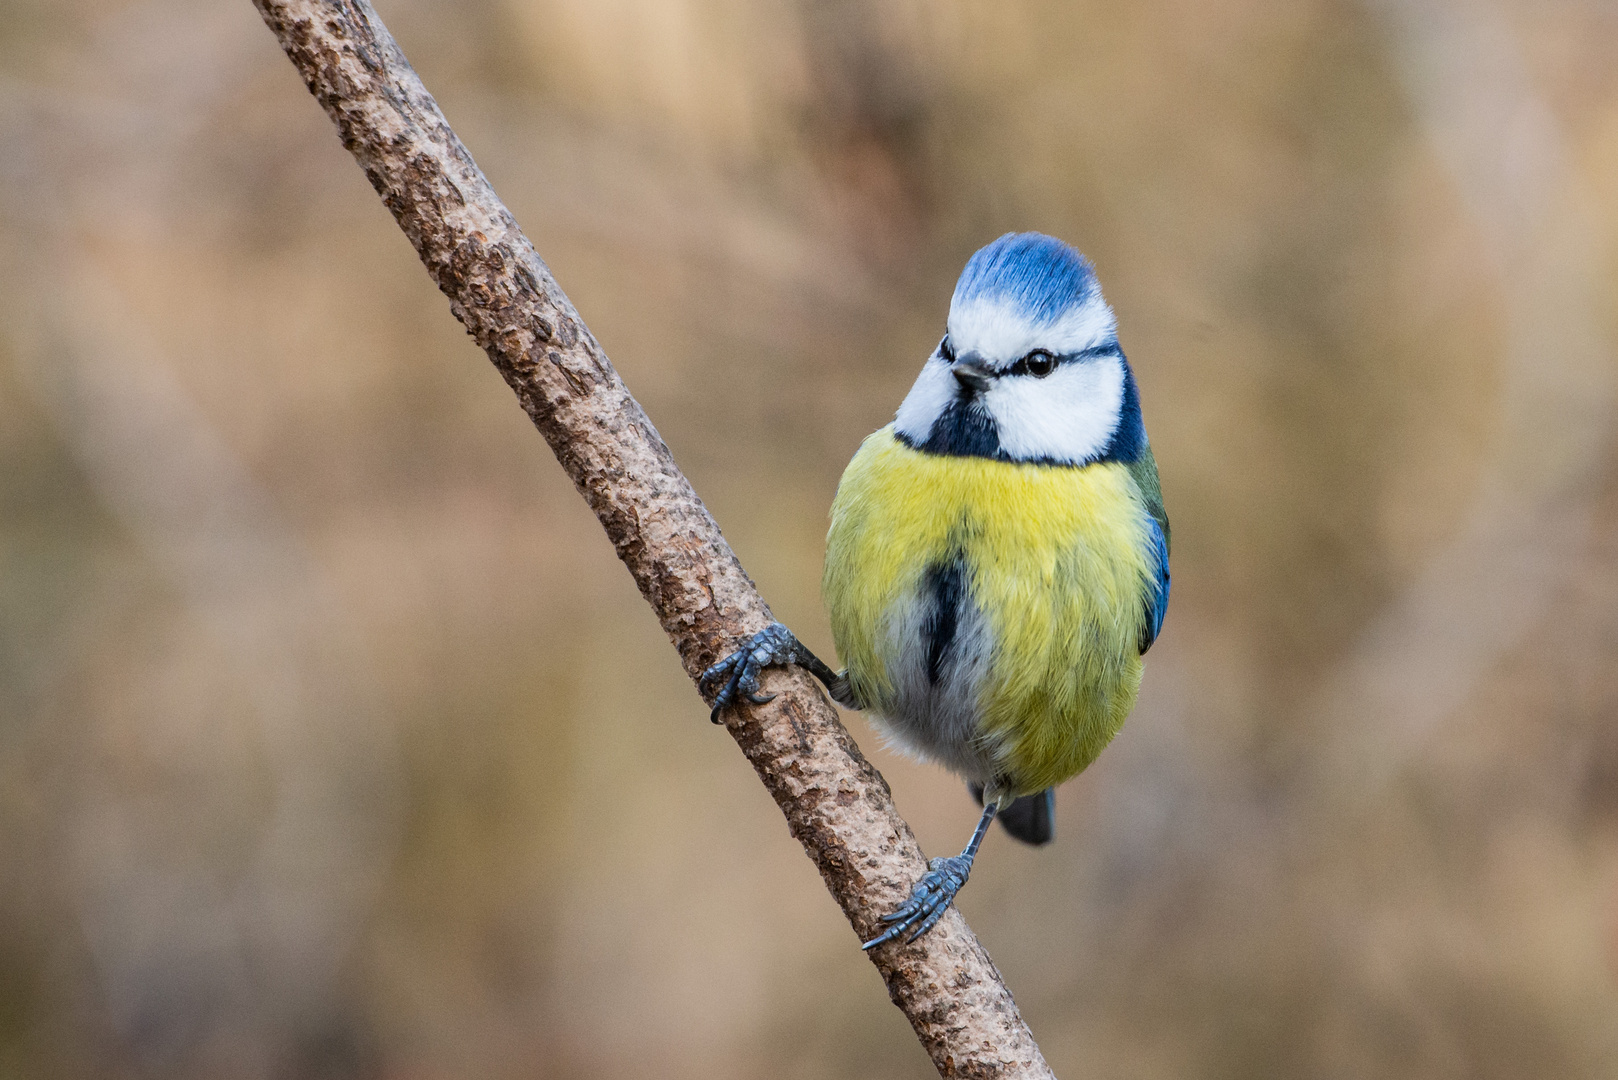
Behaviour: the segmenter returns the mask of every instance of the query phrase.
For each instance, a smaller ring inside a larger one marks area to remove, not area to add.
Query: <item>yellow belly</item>
[[[1007,463],[981,458],[926,454],[907,448],[886,427],[869,437],[846,469],[833,505],[823,589],[840,658],[848,667],[851,687],[895,741],[980,780],[1005,785],[1012,795],[1037,791],[1069,778],[1085,768],[1112,739],[1135,703],[1142,671],[1138,645],[1144,619],[1143,597],[1151,578],[1144,504],[1125,466],[1109,462],[1080,468]],[[926,605],[929,569],[953,561],[961,565],[983,656],[970,670],[970,701],[958,702],[972,718],[970,728],[929,729],[923,712],[938,712],[936,696],[924,708],[918,683],[918,605]]]

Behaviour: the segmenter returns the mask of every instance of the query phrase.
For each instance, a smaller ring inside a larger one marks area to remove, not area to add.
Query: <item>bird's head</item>
[[[1091,265],[1078,251],[1063,242],[1038,233],[1007,234],[976,252],[964,268],[952,298],[946,333],[897,412],[894,432],[911,447],[935,453],[1074,465],[1111,457],[1131,461],[1144,439],[1132,375],[1118,343],[1114,314],[1103,299]]]

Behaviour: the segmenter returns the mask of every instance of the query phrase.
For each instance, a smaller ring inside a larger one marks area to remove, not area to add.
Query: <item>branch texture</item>
[[[704,668],[772,620],[767,607],[658,434],[461,142],[367,0],[255,0],[256,6],[450,302],[451,310],[488,354],[601,523],[694,679]],[[771,704],[729,710],[726,724],[818,868],[828,888],[862,939],[876,934],[878,914],[897,907],[926,868],[922,854],[879,772],[866,761],[813,679],[794,669],[767,673],[767,689],[779,693]],[[892,942],[870,955],[942,1076],[979,1078],[1052,1076],[999,974],[958,911],[952,907],[934,930],[912,946]]]

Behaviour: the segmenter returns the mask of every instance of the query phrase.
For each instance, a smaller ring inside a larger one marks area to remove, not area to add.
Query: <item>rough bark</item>
[[[450,302],[451,310],[494,363],[600,521],[693,678],[772,616],[664,443],[366,0],[255,0],[256,6]],[[814,680],[797,669],[768,673],[765,689],[779,694],[771,704],[730,710],[725,723],[773,797],[859,936],[869,939],[926,868],[922,854],[879,772],[866,761]],[[870,957],[943,1077],[1001,1078],[1051,1076],[997,969],[953,906],[934,930],[914,944],[889,943]]]

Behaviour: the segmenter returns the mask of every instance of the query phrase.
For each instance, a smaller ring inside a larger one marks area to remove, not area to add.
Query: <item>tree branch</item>
[[[488,354],[599,520],[693,676],[771,620],[769,610],[648,419],[454,132],[367,0],[254,0],[261,14],[450,302],[451,310]],[[878,931],[877,915],[899,905],[926,864],[880,773],[866,761],[813,680],[800,670],[770,672],[766,687],[779,695],[768,705],[730,710],[726,726],[755,768],[856,931],[866,939]],[[870,955],[942,1076],[979,1078],[1052,1076],[992,961],[953,906],[934,930],[913,945],[889,944]]]

